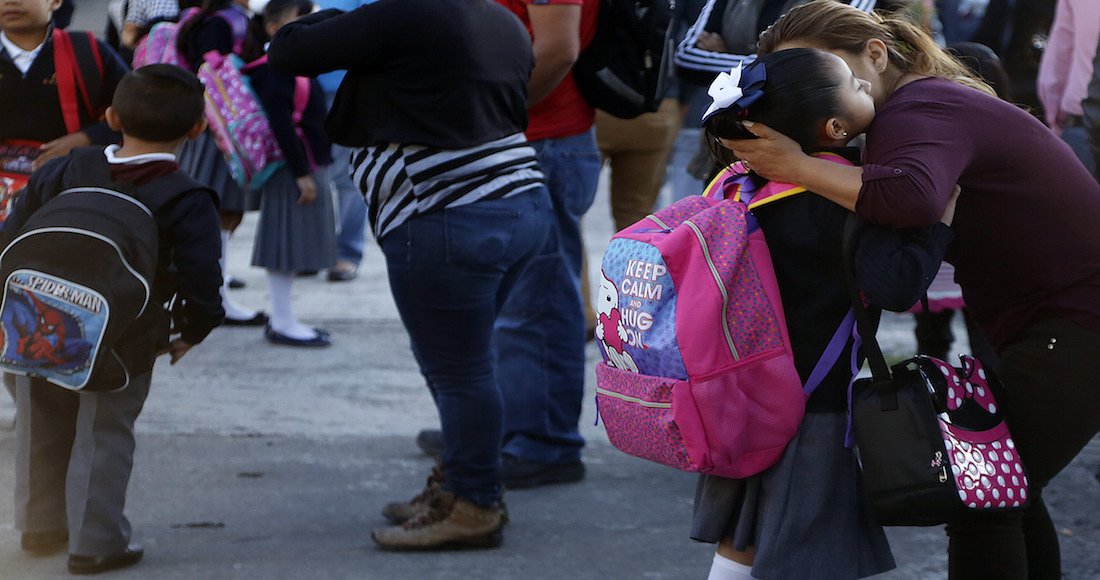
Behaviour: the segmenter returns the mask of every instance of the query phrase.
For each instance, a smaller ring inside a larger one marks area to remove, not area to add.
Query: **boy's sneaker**
[[[399,526],[375,529],[372,533],[372,538],[381,549],[396,551],[496,548],[502,544],[505,519],[503,507],[481,507],[447,492],[440,490],[426,510]]]
[[[444,481],[444,475],[441,467],[437,464],[432,470],[422,491],[408,502],[389,503],[383,510],[382,515],[393,524],[402,524],[429,509],[436,496],[442,491],[442,485]]]
[[[582,480],[585,475],[585,465],[579,460],[574,462],[561,464],[547,464],[527,461],[505,453],[502,457],[502,482],[506,489],[524,489],[538,487],[545,485],[576,482]]]

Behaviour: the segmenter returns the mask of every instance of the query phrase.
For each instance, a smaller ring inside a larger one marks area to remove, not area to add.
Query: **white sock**
[[[294,278],[294,274],[267,270],[267,276],[271,298],[272,311],[270,317],[270,325],[274,331],[294,339],[309,339],[318,336],[313,328],[301,324],[297,319],[293,309],[291,293]]]
[[[707,580],[752,580],[752,566],[738,563],[716,553]]]
[[[223,284],[220,290],[222,302],[226,317],[235,320],[247,320],[256,316],[257,312],[246,308],[236,303],[229,297],[228,288],[229,276],[226,270],[228,244],[230,236],[230,232],[226,230],[221,230],[221,258],[219,261],[223,274]]]

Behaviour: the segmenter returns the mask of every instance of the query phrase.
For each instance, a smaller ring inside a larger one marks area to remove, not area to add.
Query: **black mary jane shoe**
[[[223,322],[223,326],[250,327],[264,326],[269,322],[269,318],[267,314],[259,310],[253,317],[246,319],[234,319],[226,317]]]
[[[288,336],[276,331],[269,325],[266,325],[264,335],[266,340],[271,343],[280,345],[298,347],[326,347],[331,346],[331,334],[325,329],[314,327],[315,336],[311,338],[301,339]]]
[[[132,543],[122,551],[102,556],[88,556],[71,554],[68,559],[67,566],[70,573],[76,575],[92,575],[123,568],[136,564],[143,558],[144,552],[143,547],[137,543]]]
[[[53,530],[55,531],[37,532],[26,532],[21,535],[21,550],[35,556],[44,556],[52,554],[63,549],[67,546],[68,536],[67,530]]]

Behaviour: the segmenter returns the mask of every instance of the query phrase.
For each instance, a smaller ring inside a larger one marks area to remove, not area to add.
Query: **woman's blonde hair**
[[[760,35],[757,53],[763,55],[772,52],[781,44],[798,40],[811,41],[828,50],[841,50],[860,55],[869,40],[878,39],[886,45],[890,62],[904,73],[944,78],[995,96],[994,90],[977,78],[962,64],[942,48],[926,33],[911,22],[879,13],[868,13],[836,0],[815,0],[791,9]]]

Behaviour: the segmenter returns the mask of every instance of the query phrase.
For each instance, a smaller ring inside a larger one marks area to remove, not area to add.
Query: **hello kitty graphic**
[[[631,356],[625,349],[625,342],[628,336],[618,307],[619,303],[618,292],[613,282],[604,274],[601,279],[596,307],[597,319],[595,334],[605,352],[608,364],[617,368],[637,373],[639,369]]]

